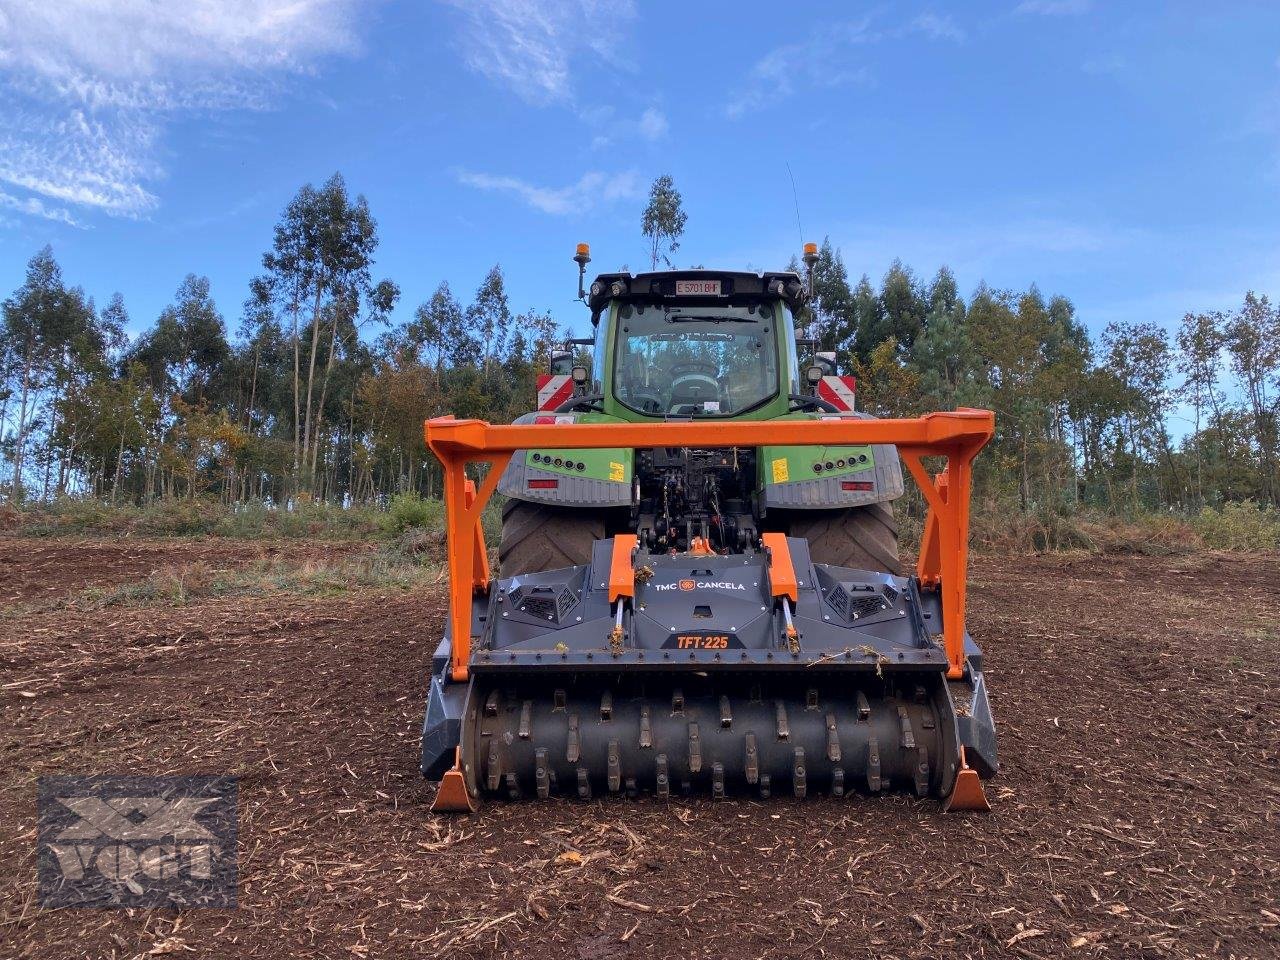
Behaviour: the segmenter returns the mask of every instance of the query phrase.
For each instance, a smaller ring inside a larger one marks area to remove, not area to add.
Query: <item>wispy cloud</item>
[[[281,78],[308,69],[318,56],[353,50],[356,0],[186,0],[182,3],[156,3],[151,0],[58,0],[57,4],[0,0],[0,97],[7,103],[0,115],[0,181],[33,195],[19,200],[29,215],[48,216],[26,201],[40,197],[117,216],[144,216],[159,204],[151,185],[164,174],[156,158],[156,145],[168,122],[181,112],[263,107],[271,102]]]
[[[571,61],[580,56],[610,57],[620,31],[636,16],[632,0],[442,0],[465,14],[465,24],[459,41],[467,66],[494,82],[507,87],[528,103],[537,105],[572,101]]]
[[[960,43],[964,42],[966,38],[966,32],[956,24],[952,17],[948,15],[939,15],[932,12],[926,11],[913,19],[907,28],[912,32],[917,32],[936,40],[948,40]]]
[[[542,212],[557,215],[586,211],[600,205],[626,199],[635,199],[643,195],[640,175],[634,170],[611,174],[595,171],[586,172],[576,183],[560,187],[539,186],[517,177],[460,170],[455,173],[459,183],[479,189],[513,194],[527,205]]]
[[[1020,14],[1031,14],[1053,16],[1076,15],[1088,12],[1092,6],[1092,0],[1023,0],[1015,8],[1014,12]]]
[[[966,35],[950,16],[924,12],[907,23],[889,27],[874,27],[874,17],[826,26],[813,32],[808,39],[779,46],[756,61],[744,82],[730,99],[724,111],[731,118],[738,118],[769,103],[790,97],[800,89],[818,89],[852,85],[874,86],[875,74],[859,53],[880,42],[921,35],[930,40],[964,42]]]
[[[639,122],[639,134],[647,140],[659,140],[667,134],[669,127],[667,119],[664,113],[656,108],[650,107],[643,112]]]
[[[20,213],[79,227],[81,225],[67,210],[48,206],[36,197],[19,198],[0,190],[0,206]],[[7,218],[2,218],[2,222],[6,225],[10,225],[15,222]]]

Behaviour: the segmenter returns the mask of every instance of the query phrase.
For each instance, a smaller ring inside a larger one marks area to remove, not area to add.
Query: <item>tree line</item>
[[[119,503],[143,503],[160,498],[216,497],[224,501],[369,503],[399,492],[439,495],[439,469],[422,441],[422,420],[445,412],[506,422],[532,407],[536,377],[567,333],[547,310],[512,311],[500,266],[494,266],[465,305],[446,282],[401,322],[390,321],[401,294],[394,281],[374,276],[379,231],[367,203],[336,174],[319,187],[303,186],[280,215],[232,331],[204,276],[189,275],[151,326],[131,339],[126,301],[117,293],[100,310],[83,290],[68,283],[48,247],[31,257],[23,284],[4,301],[0,345],[0,488],[11,501],[86,495]],[[1250,292],[1236,311],[1187,314],[1171,333],[1159,322],[1111,324],[1094,340],[1066,297],[979,287],[966,301],[946,267],[927,282],[896,261],[876,286],[866,275],[852,284],[839,251],[827,240],[818,254],[808,332],[858,380],[859,405],[887,417],[965,405],[996,410],[998,437],[980,462],[980,495],[1033,510],[1093,505],[1119,512],[1214,505],[1233,500],[1280,501],[1277,430],[1280,399],[1280,310]],[[656,179],[641,224],[650,262],[670,262],[686,223],[682,200],[669,176]]]

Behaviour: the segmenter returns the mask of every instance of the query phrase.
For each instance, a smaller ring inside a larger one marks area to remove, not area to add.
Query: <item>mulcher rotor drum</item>
[[[478,676],[473,682],[463,726],[463,766],[474,792],[500,797],[700,794],[714,797],[865,793],[902,789],[923,796],[946,796],[956,768],[956,730],[946,685],[933,675],[900,683],[815,668],[798,676],[751,674],[673,675],[656,673]]]

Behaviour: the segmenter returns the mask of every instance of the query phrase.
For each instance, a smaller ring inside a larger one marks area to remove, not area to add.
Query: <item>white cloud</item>
[[[18,198],[0,190],[0,207],[6,208],[24,214],[76,226],[81,226],[67,210],[60,208],[54,208],[47,206],[37,197]],[[17,222],[6,218],[0,218],[0,224],[8,226]]]
[[[669,127],[667,119],[663,112],[656,108],[650,107],[644,111],[639,122],[639,132],[645,139],[652,140],[660,139],[667,134]]]
[[[1014,13],[1023,14],[1033,14],[1053,16],[1076,15],[1088,12],[1092,6],[1092,0],[1023,0],[1015,9]]]
[[[460,183],[483,190],[512,193],[530,207],[546,213],[560,215],[588,210],[598,205],[625,199],[634,199],[642,196],[642,187],[639,175],[636,171],[608,174],[597,171],[586,172],[576,183],[561,187],[538,186],[516,177],[460,170],[455,173]]]
[[[789,97],[802,88],[813,89],[830,88],[853,84],[871,86],[876,82],[872,71],[858,51],[887,40],[899,40],[914,34],[920,34],[931,40],[964,41],[965,33],[950,17],[925,12],[904,25],[882,29],[873,27],[873,16],[867,16],[859,21],[833,24],[812,32],[808,39],[783,45],[768,52],[751,67],[747,78],[725,107],[729,118],[738,118],[754,110]]]
[[[769,52],[753,65],[746,83],[726,106],[726,113],[731,118],[737,118],[770,102],[788,97],[794,93],[797,79],[803,80],[810,87],[833,87],[853,82],[870,84],[871,76],[867,66],[851,63],[852,48],[878,40],[881,36],[871,30],[869,17],[857,23],[837,24],[814,33],[805,41],[783,45]]]
[[[281,77],[305,69],[319,56],[354,49],[353,26],[357,0],[189,0],[157,3],[153,0],[61,0],[53,2],[0,0],[0,95],[7,105],[0,113],[0,181],[39,196],[116,215],[143,216],[158,204],[150,184],[164,174],[154,155],[166,123],[178,112],[267,106]]]
[[[579,55],[609,57],[621,30],[636,16],[632,0],[442,0],[463,12],[466,22],[460,41],[466,65],[494,82],[508,87],[526,102],[537,105],[574,100],[570,63]]]
[[[940,40],[950,40],[961,44],[966,38],[966,32],[957,25],[949,15],[938,15],[932,12],[924,12],[912,20],[908,29],[913,32],[922,33],[931,39]]]

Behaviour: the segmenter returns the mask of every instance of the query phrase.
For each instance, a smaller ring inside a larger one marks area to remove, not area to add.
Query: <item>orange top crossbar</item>
[[[921,581],[942,591],[944,638],[951,678],[959,678],[964,672],[964,616],[971,467],[973,459],[994,433],[994,414],[986,410],[962,409],[909,419],[866,420],[852,419],[761,421],[694,421],[654,423],[493,425],[481,420],[460,420],[447,416],[425,422],[426,443],[443,465],[451,592],[452,677],[460,681],[467,679],[471,645],[472,595],[487,588],[488,573],[480,517],[514,451],[527,448],[556,449],[688,447],[718,448],[740,446],[894,444],[930,506],[917,569]],[[467,463],[488,463],[491,467],[473,494],[468,488]],[[920,458],[927,456],[947,457],[945,472],[931,479]]]

